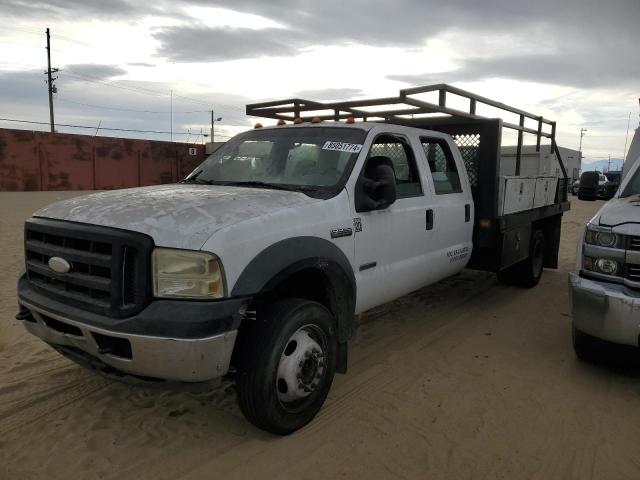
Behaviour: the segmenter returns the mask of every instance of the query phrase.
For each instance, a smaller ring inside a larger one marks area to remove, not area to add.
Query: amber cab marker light
[[[317,116],[313,118],[311,123],[318,124],[316,123],[321,123],[322,120],[318,117]]]
[[[254,128],[259,129],[257,128],[261,128],[264,126],[260,123],[256,123],[254,127]]]
[[[491,221],[488,219],[483,219],[479,221],[479,227],[482,228],[489,228],[491,225]]]
[[[281,119],[277,122],[277,126],[281,126],[286,125],[286,122],[282,119]]]
[[[354,117],[351,116],[347,118],[346,121],[347,124],[354,124],[355,122],[355,121]]]
[[[299,124],[303,123],[303,119],[299,117],[296,117],[293,122],[293,123],[297,125],[298,124]]]

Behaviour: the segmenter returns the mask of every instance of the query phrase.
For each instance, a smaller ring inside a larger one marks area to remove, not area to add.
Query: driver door
[[[377,136],[374,140],[367,157],[384,156],[392,160],[395,172],[397,196],[394,203],[385,209],[363,212],[353,212],[356,221],[355,248],[355,266],[358,288],[358,299],[356,311],[360,312],[389,301],[419,288],[429,282],[430,274],[428,258],[429,245],[432,234],[429,223],[429,209],[433,214],[432,195],[423,188],[423,180],[410,139],[402,135],[384,133]]]

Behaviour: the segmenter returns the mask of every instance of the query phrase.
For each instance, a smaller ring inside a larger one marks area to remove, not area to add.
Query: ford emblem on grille
[[[71,269],[71,265],[68,261],[63,258],[59,257],[51,257],[48,261],[49,268],[54,271],[58,273],[68,273]]]

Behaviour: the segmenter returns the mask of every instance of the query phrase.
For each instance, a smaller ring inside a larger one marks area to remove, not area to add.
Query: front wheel
[[[336,360],[335,322],[330,312],[319,303],[301,299],[287,299],[278,302],[259,313],[257,320],[245,322],[240,332],[236,352],[238,373],[237,384],[239,404],[244,415],[252,423],[263,430],[282,435],[289,434],[310,422],[322,407],[330,388],[334,375]]]

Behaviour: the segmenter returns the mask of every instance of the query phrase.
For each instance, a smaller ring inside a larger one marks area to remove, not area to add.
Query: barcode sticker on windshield
[[[337,142],[327,141],[322,148],[324,150],[328,150],[344,152],[355,153],[359,153],[362,148],[362,144],[354,144],[341,142]]]

